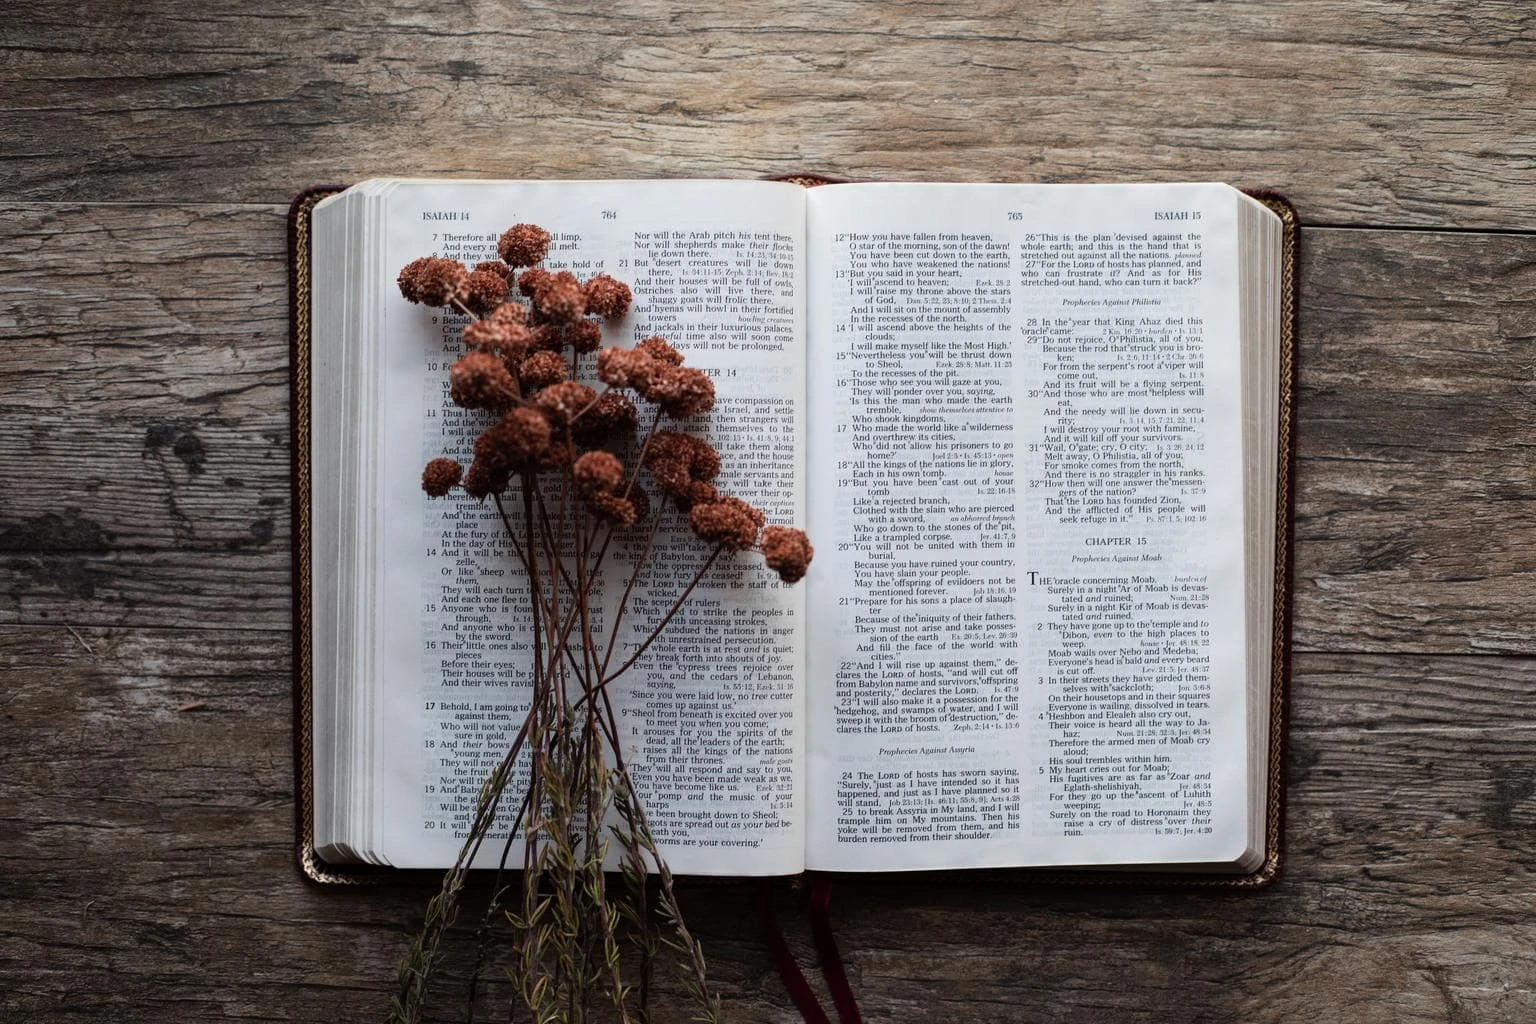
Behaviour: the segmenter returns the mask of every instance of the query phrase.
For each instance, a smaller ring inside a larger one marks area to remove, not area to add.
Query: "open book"
[[[630,761],[663,851],[677,874],[767,875],[998,867],[1152,869],[1263,879],[1278,863],[1280,699],[1284,687],[1286,510],[1294,216],[1224,185],[801,184],[765,181],[521,182],[372,180],[302,209],[296,275],[301,676],[305,698],[306,839],[322,861],[436,868],[454,863],[480,785],[520,722],[529,650],[521,590],[492,505],[425,497],[419,479],[426,459],[462,451],[478,425],[446,395],[464,318],[403,302],[394,276],[416,256],[494,259],[497,236],[512,223],[537,222],[555,234],[547,265],[627,280],[636,304],[605,340],[622,344],[660,333],[714,377],[720,402],[700,429],[727,457],[726,489],[809,531],[818,555],[804,583],[789,588],[743,558],[718,567],[616,692]],[[637,598],[640,618],[661,614],[705,554],[688,537],[654,556]]]

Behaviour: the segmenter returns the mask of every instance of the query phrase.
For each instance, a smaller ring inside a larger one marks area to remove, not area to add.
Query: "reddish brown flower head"
[[[515,273],[512,268],[502,262],[494,260],[478,262],[472,269],[473,272],[489,272],[497,274],[510,286],[515,281]]]
[[[652,375],[648,387],[640,391],[644,397],[658,405],[667,415],[678,418],[684,418],[708,412],[714,405],[715,391],[713,382],[709,376],[700,370],[678,366],[663,366],[660,371]]]
[[[635,350],[618,348],[608,348],[599,350],[597,360],[597,375],[599,379],[612,387],[627,387],[639,390],[647,386],[652,375],[658,367],[656,361],[646,354]]]
[[[614,390],[608,390],[599,395],[595,403],[577,422],[574,428],[575,438],[583,444],[594,445],[633,434],[638,422],[638,413],[633,403],[623,394]]]
[[[556,440],[550,444],[539,461],[538,468],[542,471],[562,472],[568,470],[573,466],[578,454],[574,445],[569,440]]]
[[[419,282],[422,275],[436,257],[421,257],[410,262],[400,271],[397,277],[397,284],[404,298],[413,303],[420,303],[422,299]]]
[[[450,395],[455,403],[465,408],[501,409],[511,405],[518,395],[516,383],[501,360],[486,352],[470,351],[457,361],[450,372]]]
[[[468,274],[463,281],[459,291],[460,300],[471,313],[478,316],[488,315],[500,305],[508,294],[508,285],[505,279],[495,272],[477,270]]]
[[[450,458],[435,458],[426,465],[422,477],[423,490],[431,497],[442,497],[449,493],[454,486],[458,485],[463,475],[463,469],[460,463]]]
[[[716,502],[719,498],[719,493],[717,489],[712,483],[696,479],[690,481],[678,499],[679,505],[684,508],[691,508],[694,504]]]
[[[690,435],[672,431],[662,430],[654,433],[646,447],[644,464],[648,466],[655,462],[678,461],[686,465],[692,460],[693,446],[696,439]]]
[[[546,285],[552,276],[547,270],[539,267],[533,267],[522,272],[518,277],[517,288],[523,295],[532,297]]]
[[[498,241],[498,256],[511,267],[531,267],[543,261],[546,257],[551,239],[549,233],[535,224],[517,224],[506,230]]]
[[[481,433],[475,443],[475,463],[520,470],[534,466],[543,458],[550,446],[552,434],[550,426],[545,417],[535,410],[527,407],[520,407],[509,412],[496,424]]]
[[[511,361],[515,364],[528,350],[533,340],[533,333],[523,324],[493,317],[488,319],[473,321],[465,326],[463,333],[463,341],[468,348],[499,355],[506,361]]]
[[[596,401],[596,393],[591,387],[574,381],[564,381],[545,388],[533,398],[534,405],[548,417],[553,425],[563,428],[568,426]]]
[[[713,502],[694,504],[689,515],[690,525],[696,535],[708,542],[717,543],[734,550],[743,550],[754,546],[765,519],[761,512],[741,499],[734,497],[721,497]]]
[[[600,518],[619,528],[632,526],[642,515],[633,500],[612,493],[593,493],[584,497],[588,507]]]
[[[424,257],[413,261],[402,270],[397,281],[403,296],[409,301],[430,306],[445,306],[457,295],[468,274],[463,265],[457,261],[435,257]]]
[[[563,329],[557,326],[548,324],[539,324],[530,327],[531,337],[531,349],[554,352],[560,352],[563,347]]]
[[[550,277],[531,297],[536,314],[547,322],[564,325],[573,324],[585,314],[585,295],[577,278],[568,271],[562,271]]]
[[[589,319],[580,319],[566,327],[565,340],[578,355],[597,351],[601,345],[602,337],[601,328],[597,321]]]
[[[510,472],[508,468],[487,463],[476,458],[463,480],[463,488],[470,497],[481,500],[490,495],[505,491],[510,482]]]
[[[706,442],[692,436],[670,431],[658,431],[651,439],[646,448],[643,462],[662,492],[675,498],[682,508],[687,509],[695,503],[716,501],[718,496],[713,486],[708,483],[720,470],[719,454]]]
[[[792,584],[803,578],[813,557],[814,551],[805,533],[797,529],[774,525],[763,529],[759,544],[767,567],[777,572],[783,582]]]
[[[686,462],[678,460],[667,460],[651,461],[647,460],[646,466],[658,488],[662,493],[678,499],[683,508],[688,508],[692,503],[688,496],[689,489],[694,482],[688,472]]]
[[[600,449],[583,453],[574,463],[572,469],[573,479],[579,491],[584,494],[607,493],[617,492],[624,484],[625,474],[622,462],[612,453]]]
[[[717,450],[707,442],[699,438],[689,436],[692,443],[689,464],[690,475],[696,480],[707,481],[715,479],[721,470],[721,459]]]
[[[535,351],[519,362],[518,375],[526,392],[530,393],[568,379],[568,369],[565,359],[556,352],[546,351]]]
[[[624,496],[631,504],[635,510],[637,521],[647,518],[651,510],[651,502],[648,493],[637,483],[631,482]]]
[[[664,339],[658,336],[653,336],[645,339],[635,345],[635,350],[644,352],[659,362],[668,363],[674,366],[681,366],[684,361],[684,356]]]
[[[527,309],[519,302],[504,302],[490,314],[489,318],[492,322],[523,324],[527,323]]]
[[[624,317],[628,311],[632,300],[632,292],[628,285],[606,274],[597,274],[584,284],[587,311],[610,321]]]

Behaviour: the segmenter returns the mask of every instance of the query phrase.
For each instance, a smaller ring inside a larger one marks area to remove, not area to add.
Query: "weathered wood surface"
[[[14,468],[0,529],[0,622],[189,627],[206,623],[213,608],[235,628],[282,629],[288,624],[289,543],[286,295],[283,282],[282,208],[22,204],[0,207],[6,242],[0,263],[0,370],[7,382],[0,400],[0,459]],[[1524,428],[1536,355],[1536,238],[1508,235],[1317,229],[1306,232],[1302,273],[1305,325],[1301,361],[1296,573],[1296,644],[1306,650],[1536,653],[1536,623],[1522,613],[1536,603],[1536,540],[1522,525],[1536,520],[1536,453]]]
[[[1031,1021],[1036,1020],[1364,1021],[1527,1020],[1536,1012],[1536,925],[1528,919],[1536,854],[1536,777],[1529,756],[1536,699],[1536,658],[1304,654],[1297,659],[1288,874],[1263,895],[1003,889],[948,879],[921,886],[862,883],[838,885],[835,926],[869,1020]],[[287,635],[263,630],[27,626],[0,632],[0,673],[6,729],[23,738],[0,751],[4,918],[0,918],[1,999],[18,1021],[379,1020],[393,963],[407,939],[426,889],[321,892],[299,881],[292,864]],[[794,1020],[755,920],[751,887],[695,889],[689,902],[735,1021]],[[775,902],[806,965],[811,963],[801,897],[785,892]]]
[[[1536,10],[1522,2],[1041,5],[632,5],[630,10],[480,3],[231,7],[159,0],[77,9],[12,3],[0,38],[0,833],[0,1008],[19,1021],[377,1020],[425,890],[315,891],[291,866],[289,445],[283,211],[300,185],[386,173],[557,176],[754,175],[812,169],[856,177],[1061,180],[1221,178],[1286,190],[1310,222],[1354,227],[1306,231],[1296,540],[1296,636],[1287,874],[1256,895],[984,888],[961,880],[838,885],[834,920],[869,1021],[1524,1021],[1536,1018],[1536,758],[1536,471],[1530,428],[1536,355]],[[794,1021],[757,926],[751,888],[697,889],[689,901],[734,1021]],[[797,893],[775,897],[803,963],[813,962]]]
[[[609,15],[605,6],[423,0],[390,6],[338,2],[201,5],[182,0],[94,4],[88,18],[69,6],[22,0],[7,11],[0,114],[0,199],[284,202],[302,185],[380,175],[560,177],[753,176],[811,170],[853,177],[949,180],[1223,180],[1288,189],[1316,223],[1504,228],[1536,226],[1536,14],[1525,0],[1198,2],[1019,5],[999,0],[954,4],[837,0],[807,6],[755,0],[726,4],[632,3]]]

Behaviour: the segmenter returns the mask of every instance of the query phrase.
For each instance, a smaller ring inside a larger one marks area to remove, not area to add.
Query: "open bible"
[[[719,561],[660,638],[614,687],[626,756],[663,852],[677,874],[743,875],[993,868],[1146,870],[1260,883],[1278,868],[1295,218],[1287,206],[1221,185],[802,184],[771,181],[534,182],[373,180],[299,208],[295,274],[302,848],[316,875],[339,863],[441,868],[455,862],[482,779],[501,759],[526,706],[529,627],[524,593],[493,505],[422,494],[424,461],[460,449],[481,425],[448,400],[448,377],[467,318],[403,302],[394,276],[417,256],[494,260],[498,235],[512,223],[537,222],[554,233],[547,266],[629,281],[636,301],[607,343],[662,335],[713,376],[720,401],[694,428],[727,456],[725,488],[808,530],[818,552],[806,580],[789,588],[744,559]],[[635,646],[705,557],[674,509],[640,577],[620,642]],[[620,584],[605,579],[596,590],[599,617]]]

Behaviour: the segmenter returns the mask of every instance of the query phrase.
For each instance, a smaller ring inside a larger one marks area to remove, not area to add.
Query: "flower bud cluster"
[[[721,494],[713,483],[722,469],[718,451],[692,434],[653,428],[649,437],[636,440],[640,401],[655,408],[658,419],[685,420],[709,412],[715,404],[715,385],[707,373],[685,365],[684,356],[662,337],[649,337],[628,348],[602,345],[602,323],[614,324],[627,316],[633,300],[629,286],[604,273],[583,281],[570,272],[543,267],[552,239],[542,228],[521,223],[507,230],[497,242],[499,259],[468,268],[454,260],[426,256],[407,265],[397,277],[403,297],[418,304],[450,307],[475,318],[463,330],[464,353],[449,371],[450,397],[460,407],[487,411],[496,417],[474,441],[474,457],[467,470],[451,459],[433,459],[423,473],[423,489],[438,498],[458,488],[477,500],[502,493],[518,478],[536,480],[540,473],[562,473],[572,492],[595,518],[619,528],[647,519],[653,508],[645,490],[616,453],[637,446],[654,486],[686,513],[693,532],[704,540],[730,550],[762,549],[766,563],[788,583],[803,577],[813,551],[801,530],[765,525],[764,514],[740,498]],[[578,379],[584,356],[596,354],[589,366],[601,390]]]

